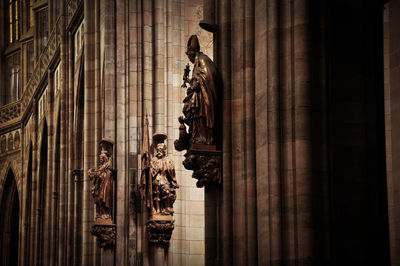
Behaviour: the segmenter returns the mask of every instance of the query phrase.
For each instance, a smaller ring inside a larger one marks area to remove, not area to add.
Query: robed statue
[[[92,168],[88,170],[88,175],[90,180],[92,184],[91,192],[95,202],[96,208],[96,222],[100,221],[106,223],[111,223],[111,213],[113,201],[112,202],[113,175],[113,171],[111,163],[111,157],[110,150],[107,148],[113,144],[109,141],[103,139],[101,143],[100,142],[101,149],[99,157],[99,165],[97,169]]]
[[[188,78],[189,70],[189,66],[185,69],[185,73],[183,78],[184,82],[182,87],[187,87],[186,96],[183,101],[184,104],[183,111],[184,116],[179,119],[180,123],[184,123],[189,127],[189,131],[188,135],[190,144],[203,144],[210,145],[214,144],[214,139],[216,119],[216,111],[217,93],[221,86],[221,79],[215,64],[209,57],[200,51],[200,47],[198,39],[196,35],[192,35],[188,41],[186,53],[189,59],[193,64],[192,78]],[[188,83],[188,88],[186,85]]]
[[[92,185],[91,191],[96,207],[96,219],[91,232],[96,237],[101,248],[112,248],[115,246],[116,226],[113,222],[112,218],[113,208],[113,182],[117,172],[112,168],[113,140],[104,137],[99,144],[101,150],[99,155],[98,166],[96,169],[92,168],[88,170],[88,175]]]
[[[222,112],[221,103],[222,79],[216,66],[212,60],[206,55],[200,51],[200,47],[198,39],[196,35],[192,35],[188,41],[186,54],[193,65],[192,77],[189,79],[190,67],[188,63],[184,71],[182,88],[186,88],[186,96],[183,100],[183,116],[179,116],[179,138],[174,143],[176,150],[180,151],[187,150],[183,164],[186,169],[194,171],[192,177],[198,180],[196,184],[199,188],[208,184],[221,183],[221,151],[219,150],[221,146],[221,122]]]

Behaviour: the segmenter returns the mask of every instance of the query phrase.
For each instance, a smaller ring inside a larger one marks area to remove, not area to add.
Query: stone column
[[[129,89],[128,85],[129,75],[129,66],[128,62],[129,52],[127,43],[129,43],[129,12],[129,1],[119,0],[115,4],[115,36],[116,40],[115,49],[116,50],[115,57],[116,70],[115,85],[115,133],[115,153],[114,168],[118,169],[118,173],[115,185],[114,223],[116,224],[118,238],[116,239],[115,262],[116,265],[128,265],[128,255],[129,257],[128,243],[129,233],[128,208],[130,201],[129,187],[132,177],[129,176],[128,165],[129,137],[128,133],[129,121],[128,119],[129,115]]]
[[[37,106],[36,101],[37,100],[33,99],[32,113],[31,117],[32,121],[32,150],[33,158],[32,163],[33,161],[32,168],[32,193],[31,216],[31,222],[32,224],[30,234],[30,247],[29,249],[31,253],[30,256],[30,263],[35,266],[35,259],[37,255],[38,250],[37,249],[38,213],[38,159],[38,153],[37,148],[38,150],[37,137],[38,127],[37,123],[38,118],[37,117]]]
[[[76,228],[76,210],[74,193],[75,195],[75,183],[72,174],[75,159],[74,146],[72,139],[74,139],[74,110],[76,110],[74,102],[74,92],[77,89],[65,89],[66,104],[65,108],[66,112],[65,119],[65,130],[67,133],[64,144],[66,148],[65,161],[65,179],[64,187],[66,191],[65,196],[66,205],[65,208],[65,218],[66,228],[64,234],[64,240],[67,245],[66,252],[65,248],[61,251],[65,257],[64,263],[68,265],[73,263],[76,253],[77,248],[81,247],[82,242],[77,242],[75,236],[78,231],[82,233],[81,229]],[[66,48],[67,52],[65,56],[68,71],[61,71],[65,78],[65,88],[74,88],[74,71],[75,67],[74,52],[74,33],[69,31],[67,36],[65,36]],[[71,244],[76,242],[76,245]]]
[[[224,265],[325,264],[334,258],[340,261],[350,255],[354,262],[365,262],[356,255],[361,253],[377,262],[379,257],[385,262],[385,204],[382,200],[381,160],[372,160],[380,153],[382,121],[376,118],[383,111],[377,101],[382,96],[374,89],[379,88],[379,35],[381,25],[378,1],[348,4],[350,11],[339,6],[345,2],[313,3],[307,0],[291,1],[236,1],[222,0],[217,2],[216,61],[221,72],[224,84],[223,99],[223,181],[219,196],[218,219],[206,219],[207,227],[218,221],[217,239],[208,238],[206,246],[221,246],[216,254],[206,253],[206,263]],[[370,236],[384,246],[371,253],[376,243],[365,240],[372,228],[371,220],[383,226]],[[352,207],[347,209],[351,221],[340,215],[342,208],[349,199]],[[368,211],[361,202],[367,198],[375,202]],[[346,25],[357,25],[366,28],[367,32],[357,31],[357,26],[350,30]],[[362,159],[354,154],[368,152],[374,154]],[[358,239],[365,239],[362,247],[353,245]],[[356,132],[366,132],[358,137],[364,140],[357,143]],[[340,159],[344,157],[355,162],[350,165]],[[360,8],[360,13],[354,13],[350,6]],[[351,44],[341,36],[342,32],[351,40]],[[218,195],[208,194],[205,198],[213,199]],[[360,216],[354,217],[349,214],[356,211]],[[345,234],[337,228],[348,228]],[[354,143],[352,147],[344,138]],[[347,115],[356,112],[353,118]],[[377,73],[373,77],[366,73]],[[372,170],[364,174],[363,169]],[[348,66],[345,72],[341,66]],[[336,78],[328,79],[329,74]],[[339,14],[345,10],[345,16]],[[360,186],[355,185],[359,180]]]
[[[58,223],[59,229],[57,238],[59,243],[57,252],[58,254],[57,261],[58,265],[66,265],[66,260],[68,257],[68,247],[66,250],[64,246],[69,246],[67,241],[68,223],[67,207],[68,209],[67,193],[66,189],[68,185],[68,173],[67,169],[68,161],[68,135],[67,131],[69,110],[68,106],[69,98],[69,78],[69,71],[60,71],[60,84],[59,105],[60,127],[60,165],[59,167],[60,171],[59,175],[60,175],[59,185],[60,189],[59,197],[58,214],[59,212]],[[71,62],[68,54],[71,54],[69,50],[70,45],[68,43],[68,34],[61,34],[60,53],[60,70],[64,69],[68,69]]]
[[[165,76],[165,63],[167,60],[165,52],[165,43],[168,37],[166,33],[164,22],[166,16],[165,12],[165,8],[166,0],[157,0],[153,1],[153,11],[153,29],[154,38],[152,39],[153,43],[153,65],[154,69],[153,73],[154,99],[154,122],[155,132],[166,132],[165,115],[166,93],[165,93],[167,85],[166,87],[164,76]]]
[[[91,0],[89,1],[84,1],[84,16],[85,20],[84,33],[84,82],[84,97],[85,101],[84,108],[84,156],[83,161],[84,173],[82,211],[82,264],[87,265],[100,265],[102,260],[101,251],[97,245],[95,237],[91,235],[91,231],[95,216],[94,203],[91,196],[91,185],[88,177],[86,173],[88,169],[96,164],[96,158],[99,151],[97,144],[105,131],[103,121],[103,113],[106,110],[101,110],[103,98],[106,98],[101,85],[102,72],[100,56],[101,47],[100,46],[101,35],[100,24],[101,0]]]

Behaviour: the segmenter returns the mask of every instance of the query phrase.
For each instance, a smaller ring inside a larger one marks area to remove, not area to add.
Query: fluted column
[[[166,86],[164,77],[165,75],[165,61],[167,60],[166,56],[165,43],[168,37],[165,33],[165,26],[164,22],[165,18],[165,0],[156,0],[152,2],[154,3],[153,10],[153,33],[154,38],[152,39],[153,43],[154,50],[153,59],[153,65],[154,69],[153,73],[154,89],[154,120],[155,132],[166,132],[165,117],[165,96]]]
[[[60,133],[60,163],[59,167],[60,171],[59,176],[59,185],[60,189],[58,210],[59,210],[58,220],[57,222],[59,227],[57,239],[58,239],[58,254],[57,265],[66,265],[66,261],[68,254],[67,234],[68,230],[67,213],[68,203],[67,199],[68,175],[67,167],[68,163],[68,130],[67,132],[69,110],[68,106],[69,100],[69,95],[68,84],[69,78],[68,71],[61,71],[69,68],[68,67],[71,63],[70,59],[68,56],[69,53],[68,48],[67,35],[63,34],[61,37],[60,52],[60,58],[61,58],[59,67],[60,71],[59,90],[60,88],[59,101]],[[67,249],[64,248],[66,244]]]
[[[102,78],[110,84],[110,79],[106,79],[105,74],[102,70],[100,56],[100,24],[101,12],[108,12],[102,4],[101,0],[93,0],[89,1],[84,1],[84,13],[85,21],[84,30],[84,67],[84,102],[84,152],[83,156],[84,174],[83,190],[82,207],[82,265],[100,265],[102,261],[102,257],[100,254],[100,249],[97,245],[95,237],[91,233],[92,228],[95,216],[94,203],[91,194],[91,185],[86,171],[97,164],[98,146],[102,133],[106,132],[110,125],[106,128],[102,120],[103,114],[106,110],[102,110],[103,102],[108,97],[111,102],[113,95],[113,90],[109,91],[110,93],[106,95],[102,90],[101,83]],[[112,117],[113,112],[107,109],[110,112],[104,114]],[[113,63],[112,59],[108,59]],[[102,20],[105,24],[105,19]]]
[[[130,178],[128,174],[128,146],[129,140],[128,129],[129,123],[128,119],[129,101],[129,97],[128,76],[129,72],[128,63],[128,49],[126,44],[129,43],[129,22],[126,21],[129,13],[129,1],[121,0],[117,0],[115,6],[115,24],[117,25],[115,29],[116,43],[115,47],[116,51],[116,57],[115,61],[116,67],[116,82],[115,86],[116,94],[115,106],[116,110],[115,137],[115,158],[113,161],[113,166],[117,171],[117,178],[114,187],[115,194],[114,215],[113,219],[116,226],[116,233],[118,237],[116,238],[115,265],[128,265],[128,260],[129,252],[128,248],[129,224],[128,219],[129,193],[129,188]]]
[[[313,250],[315,243],[315,230],[313,216],[321,209],[310,211],[312,199],[317,195],[313,181],[320,170],[320,164],[312,165],[311,147],[319,147],[319,139],[311,139],[313,130],[318,133],[322,129],[317,126],[311,130],[312,101],[310,81],[311,77],[310,66],[313,59],[309,52],[310,29],[308,8],[310,4],[306,1],[271,1],[218,1],[218,30],[216,34],[217,60],[224,82],[224,101],[230,108],[224,107],[223,166],[223,185],[220,197],[220,211],[219,215],[221,222],[218,242],[222,244],[220,255],[223,264],[267,265],[285,261],[292,263],[296,260],[307,261],[316,254]],[[233,237],[233,245],[230,252],[227,241]],[[229,210],[234,210],[229,219]]]

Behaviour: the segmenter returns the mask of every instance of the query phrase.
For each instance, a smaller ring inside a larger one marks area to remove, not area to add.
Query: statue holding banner
[[[174,227],[173,212],[173,204],[176,199],[176,190],[179,186],[176,179],[174,163],[167,155],[167,150],[164,142],[167,137],[165,133],[157,133],[153,134],[153,145],[149,145],[148,120],[146,116],[143,138],[142,153],[141,152],[142,163],[142,172],[140,184],[140,191],[142,199],[149,212],[149,218],[146,225],[149,242],[158,245],[168,245]],[[153,157],[150,151],[153,146],[155,148],[155,153]]]

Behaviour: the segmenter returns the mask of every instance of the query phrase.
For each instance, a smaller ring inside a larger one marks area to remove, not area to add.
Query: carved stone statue
[[[173,210],[173,204],[176,199],[176,190],[179,186],[176,181],[174,163],[166,155],[166,147],[164,143],[158,143],[156,149],[155,157],[151,158],[150,171],[152,179],[153,193],[153,204],[152,215],[172,215],[174,211]]]
[[[196,35],[192,35],[188,41],[186,53],[189,59],[194,65],[191,79],[188,78],[189,71],[185,68],[185,73],[183,79],[185,83],[181,86],[186,88],[186,83],[188,83],[187,94],[183,102],[184,103],[183,112],[184,116],[180,120],[189,126],[189,133],[190,143],[203,144],[209,145],[214,144],[215,112],[216,108],[217,92],[220,88],[221,84],[220,76],[214,62],[206,55],[200,52],[200,47],[198,39]]]
[[[194,65],[191,80],[188,76],[190,71],[189,63],[184,70],[182,89],[187,87],[186,96],[183,101],[183,116],[179,117],[180,126],[179,129],[179,138],[174,143],[176,150],[180,151],[187,150],[183,164],[187,170],[194,170],[193,177],[198,179],[197,186],[202,187],[208,184],[217,183],[221,183],[221,152],[217,150],[217,129],[216,125],[220,122],[218,118],[220,114],[217,104],[219,92],[222,90],[222,79],[213,61],[206,55],[200,52],[200,46],[196,35],[192,35],[188,41],[186,53],[189,59]],[[188,132],[185,130],[188,125]],[[189,87],[185,86],[188,82]]]
[[[112,221],[113,193],[113,187],[114,171],[112,168],[112,149],[113,143],[111,140],[104,138],[100,143],[101,150],[99,157],[99,165],[97,169],[92,168],[88,170],[88,175],[92,185],[91,191],[96,207],[96,220],[92,232],[92,234],[98,237],[100,247],[107,247],[115,245],[115,226]]]
[[[97,219],[108,220],[112,216],[110,211],[112,204],[112,189],[111,191],[113,180],[111,166],[110,157],[107,151],[102,150],[99,157],[100,164],[99,168],[95,169],[91,168],[88,172],[89,177],[92,183],[92,187],[91,189],[92,195],[95,201],[96,207],[96,215]]]
[[[155,147],[155,154],[151,157],[150,149],[148,127],[148,121],[146,117],[145,130],[144,128],[142,151],[141,155],[142,159],[142,174],[140,187],[141,197],[149,211],[149,219],[146,226],[148,235],[149,242],[158,245],[168,245],[174,228],[173,212],[173,204],[176,199],[176,190],[179,186],[176,179],[174,164],[172,160],[168,158],[166,146],[163,141],[168,137],[163,133],[157,133],[153,134],[153,147]]]

